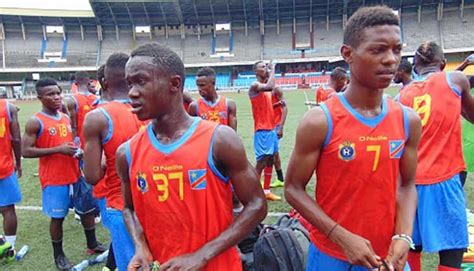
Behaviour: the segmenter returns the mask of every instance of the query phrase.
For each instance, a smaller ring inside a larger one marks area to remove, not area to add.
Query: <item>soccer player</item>
[[[329,270],[333,271],[368,270],[379,267],[383,270],[403,270],[411,243],[411,236],[416,207],[415,175],[417,160],[417,146],[420,138],[421,124],[417,114],[384,95],[383,90],[390,85],[401,58],[402,43],[400,37],[399,20],[390,8],[381,6],[359,8],[348,21],[344,33],[341,55],[350,66],[351,80],[346,90],[306,113],[297,130],[295,147],[289,162],[285,183],[285,198],[313,227],[306,270]],[[317,178],[314,199],[308,195],[305,189],[315,170]]]
[[[62,248],[63,234],[63,222],[68,212],[68,208],[72,205],[80,216],[87,240],[88,254],[104,252],[104,247],[97,242],[95,232],[94,215],[89,208],[88,204],[84,204],[83,199],[71,194],[78,190],[77,184],[79,173],[77,152],[78,148],[73,143],[73,136],[70,121],[68,116],[60,112],[62,102],[61,89],[53,79],[46,78],[38,81],[36,87],[38,98],[42,104],[42,109],[33,116],[26,124],[22,145],[23,157],[28,158],[39,158],[39,177],[41,182],[43,211],[51,219],[50,228],[55,263],[58,269],[65,270],[72,269],[72,265],[66,257]]]
[[[347,77],[346,71],[344,68],[340,67],[336,67],[331,73],[327,88],[323,88],[323,86],[320,86],[316,92],[316,100],[317,104],[319,104],[325,101],[335,93],[338,93],[342,91],[346,85],[348,80]]]
[[[413,237],[416,247],[415,251],[410,254],[410,265],[414,271],[420,271],[420,252],[438,252],[440,260],[438,270],[442,271],[455,270],[460,270],[464,251],[469,245],[467,228],[466,205],[464,193],[459,174],[466,169],[463,157],[461,133],[461,115],[470,122],[474,123],[474,98],[470,93],[469,79],[459,71],[451,72],[443,72],[446,62],[442,48],[434,42],[425,42],[419,46],[415,53],[414,64],[419,77],[400,92],[400,102],[416,110],[420,116],[423,128],[418,153],[419,160],[416,178],[416,186],[418,194],[418,205],[413,232]]]
[[[106,225],[111,235],[113,251],[117,266],[120,271],[125,270],[134,253],[134,248],[132,240],[125,227],[122,215],[124,203],[121,191],[121,184],[115,167],[116,151],[119,146],[136,134],[143,125],[132,112],[128,96],[128,87],[125,77],[125,66],[128,60],[129,56],[123,53],[114,53],[106,60],[105,71],[104,90],[112,100],[100,106],[87,114],[84,126],[85,149],[84,154],[84,171],[86,180],[95,186],[105,175],[105,185],[107,190],[105,203],[107,208],[105,216],[106,220]],[[102,156],[104,152],[106,163],[105,172],[102,164]]]
[[[68,96],[64,100],[67,109],[71,120],[71,124],[73,132],[74,137],[79,137],[81,142],[81,147],[85,143],[82,135],[82,128],[85,117],[86,114],[94,108],[94,104],[98,98],[95,94],[95,86],[92,90],[91,85],[91,81],[90,75],[86,72],[79,71],[75,73],[75,83],[77,86],[78,93]]]
[[[283,136],[284,126],[288,112],[287,104],[283,96],[283,91],[279,87],[275,87],[272,92],[272,101],[274,113],[275,123],[276,127],[274,128],[278,138],[278,145],[280,140]],[[273,181],[270,185],[270,187],[283,187],[284,183],[284,179],[283,174],[281,167],[281,161],[279,151],[277,151],[274,156],[274,167],[277,174],[277,180]]]
[[[395,84],[399,84],[401,83],[404,87],[411,83],[412,81],[412,67],[411,63],[407,60],[406,59],[402,59],[393,80]]]
[[[275,129],[274,111],[272,101],[272,92],[276,86],[275,83],[275,65],[271,63],[268,65],[262,61],[259,61],[254,64],[253,69],[258,79],[251,85],[248,93],[251,101],[254,124],[254,149],[257,161],[255,168],[259,177],[264,170],[264,180],[263,187],[266,199],[274,201],[280,200],[282,198],[270,192],[270,186],[272,175],[273,161],[273,157],[278,151],[278,138]]]
[[[135,243],[136,253],[129,266],[129,271],[141,268],[149,271],[149,264],[154,261],[161,263],[160,270],[242,270],[242,264],[235,246],[241,239],[245,238],[266,215],[266,203],[255,171],[247,160],[242,142],[232,128],[189,116],[181,105],[185,73],[184,65],[178,55],[169,49],[154,43],[140,46],[132,52],[126,68],[126,75],[130,88],[129,96],[132,101],[133,111],[141,120],[152,119],[151,123],[130,140],[119,148],[117,155],[117,170],[121,178],[125,202],[124,219]],[[231,199],[232,191],[229,179],[245,209],[233,220]]]
[[[215,88],[215,79],[216,75],[214,69],[206,67],[199,70],[196,74],[196,82],[200,96],[202,97],[196,101],[191,103],[188,108],[188,112],[190,116],[194,116],[220,124],[230,126],[235,132],[237,129],[237,118],[236,113],[237,109],[234,101],[218,94]],[[233,194],[233,203],[234,211],[236,214],[240,212],[243,207],[238,200],[235,194]]]
[[[19,188],[18,179],[22,174],[21,151],[21,136],[17,113],[17,107],[4,99],[0,99],[0,196],[0,212],[3,217],[3,229],[6,241],[14,248],[16,240],[17,226],[17,218],[15,210],[15,204],[21,201],[22,196]]]

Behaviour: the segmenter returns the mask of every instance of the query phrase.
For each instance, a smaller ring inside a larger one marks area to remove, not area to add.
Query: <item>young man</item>
[[[390,85],[400,60],[402,46],[398,19],[389,7],[362,7],[347,21],[341,53],[351,70],[351,80],[346,90],[323,103],[321,107],[310,110],[304,117],[297,130],[295,148],[290,159],[285,182],[285,196],[289,203],[306,219],[313,225],[307,270],[370,270],[381,266],[383,270],[403,270],[411,243],[411,236],[416,207],[416,191],[414,183],[417,160],[416,152],[421,130],[420,120],[416,114],[384,95],[383,90]],[[315,170],[317,178],[314,199],[307,194],[305,188]]]
[[[126,70],[127,80],[130,87],[129,97],[132,101],[133,111],[141,120],[152,119],[151,123],[125,144],[120,147],[117,153],[117,169],[121,179],[125,202],[124,219],[135,243],[136,252],[129,266],[129,270],[140,268],[148,271],[150,262],[159,261],[161,270],[241,270],[242,266],[235,245],[249,233],[266,216],[266,203],[255,172],[246,158],[244,147],[235,131],[229,127],[191,117],[186,112],[182,106],[182,96],[185,74],[184,66],[178,55],[169,49],[155,43],[141,46],[132,52]],[[232,179],[233,189],[244,206],[240,215],[233,219],[231,199],[233,193],[228,179]]]
[[[75,85],[77,85],[77,93],[70,96],[67,96],[64,100],[69,116],[71,120],[71,125],[73,132],[74,137],[79,137],[81,142],[81,147],[85,143],[82,134],[82,128],[85,117],[86,114],[94,108],[94,104],[97,99],[95,92],[90,92],[91,79],[89,74],[86,72],[76,72],[75,77]]]
[[[84,154],[84,171],[86,180],[95,186],[105,175],[105,185],[107,190],[105,203],[107,207],[106,214],[106,226],[109,230],[112,241],[113,251],[117,266],[120,271],[125,270],[134,253],[134,248],[132,240],[125,227],[122,215],[124,203],[122,195],[120,179],[117,174],[115,161],[117,148],[123,143],[135,135],[144,124],[132,113],[128,95],[128,87],[125,77],[125,66],[129,57],[126,53],[114,53],[107,60],[105,68],[104,92],[108,92],[108,96],[113,99],[87,114],[84,126],[85,149]],[[105,171],[102,163],[102,156],[104,152],[105,158]]]
[[[75,195],[71,197],[78,188],[76,184],[79,177],[78,159],[77,152],[78,148],[74,146],[71,126],[68,116],[60,112],[62,104],[61,89],[53,79],[46,78],[36,82],[36,90],[42,105],[41,111],[36,113],[26,124],[22,148],[24,158],[39,158],[39,174],[42,190],[43,212],[51,218],[50,229],[55,263],[58,269],[65,271],[73,267],[64,254],[62,246],[63,232],[63,222],[68,212],[69,207],[73,206],[80,215],[87,241],[88,253],[99,253],[105,250],[96,240],[94,218],[93,213],[83,204],[82,199]]]
[[[200,117],[205,120],[211,121],[222,125],[226,125],[230,127],[235,131],[237,130],[237,126],[236,105],[234,101],[218,94],[215,88],[215,72],[212,68],[206,67],[199,70],[196,75],[196,83],[198,87],[198,90],[201,97],[195,103],[194,101],[189,105],[188,110],[189,115],[192,116]],[[239,213],[243,207],[238,200],[235,194],[233,196],[233,201],[234,213]]]
[[[401,83],[404,87],[411,83],[412,81],[412,67],[411,63],[407,60],[406,59],[402,59],[393,80],[395,84],[399,84]]]
[[[275,129],[274,111],[272,101],[272,92],[276,86],[274,76],[275,65],[270,64],[268,65],[261,61],[255,63],[253,68],[256,75],[257,79],[250,87],[248,95],[251,101],[254,124],[254,149],[257,161],[255,168],[259,177],[264,170],[264,181],[263,186],[266,199],[274,201],[280,200],[282,198],[270,192],[270,186],[272,175],[273,161],[273,157],[278,151],[278,138]]]
[[[278,138],[278,145],[280,140],[283,136],[284,126],[288,112],[287,104],[283,96],[283,91],[279,87],[275,87],[272,92],[272,101],[274,113],[275,123],[276,127],[274,128]],[[277,180],[273,181],[270,185],[270,187],[284,187],[284,180],[283,173],[281,167],[281,161],[279,151],[277,151],[274,156],[274,167],[277,174]]]
[[[10,244],[13,250],[15,246],[17,227],[17,219],[15,209],[15,204],[21,201],[22,196],[19,188],[18,179],[22,175],[21,152],[21,136],[17,113],[17,107],[4,99],[0,99],[0,195],[0,212],[3,217],[3,229],[6,241]],[[10,253],[8,260],[14,260],[14,254]],[[4,254],[1,250],[0,254]]]
[[[325,101],[335,93],[338,93],[342,91],[346,85],[348,80],[347,81],[347,76],[346,71],[344,68],[340,67],[336,67],[331,73],[327,88],[323,88],[321,85],[316,92],[316,100],[317,104],[319,104]]]
[[[426,42],[419,46],[415,54],[414,64],[419,78],[403,89],[400,94],[400,102],[416,110],[420,117],[423,128],[418,153],[419,160],[416,178],[416,186],[419,198],[414,228],[414,240],[416,247],[415,252],[410,254],[410,265],[414,271],[420,270],[420,252],[439,252],[440,260],[438,270],[442,271],[455,270],[460,270],[464,251],[469,245],[467,229],[466,204],[459,173],[466,169],[463,157],[461,133],[461,115],[470,122],[474,123],[474,98],[470,93],[469,79],[460,72],[443,72],[446,62],[442,48],[433,42]]]

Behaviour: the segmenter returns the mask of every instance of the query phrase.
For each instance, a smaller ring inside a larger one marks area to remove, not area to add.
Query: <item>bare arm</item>
[[[18,177],[21,177],[22,173],[21,152],[21,133],[19,125],[18,116],[17,111],[18,113],[18,110],[16,106],[12,104],[8,104],[11,117],[10,125],[11,141],[14,154],[15,158],[15,168],[17,172]]]
[[[262,189],[260,186],[257,175],[255,171],[246,158],[244,147],[236,133],[230,127],[222,126],[218,128],[214,145],[213,155],[219,170],[229,176],[231,180],[236,194],[244,206],[243,210],[235,220],[218,236],[193,253],[179,256],[169,261],[161,266],[164,270],[168,269],[175,270],[198,270],[202,268],[213,258],[230,248],[234,246],[251,232],[259,222],[263,220],[267,213],[267,206]]]
[[[71,127],[73,135],[75,138],[77,135],[77,116],[76,107],[77,105],[75,100],[71,97],[67,97],[64,99],[64,103],[68,114],[70,118],[71,123]]]
[[[413,226],[417,205],[417,193],[415,185],[415,181],[418,156],[417,152],[421,134],[421,122],[417,113],[413,110],[409,108],[408,115],[410,131],[409,138],[406,143],[404,151],[400,161],[400,178],[397,191],[397,208],[396,217],[395,234],[404,234],[412,236]],[[403,270],[409,250],[409,246],[407,242],[403,240],[392,240],[386,261],[397,270]]]
[[[197,102],[194,102],[194,101],[189,105],[188,109],[188,113],[190,116],[194,116],[197,117],[198,115],[198,107]]]
[[[93,185],[97,184],[102,178],[104,176],[104,172],[101,161],[102,161],[103,148],[102,147],[102,131],[107,128],[107,121],[104,116],[101,112],[97,110],[93,110],[87,114],[84,122],[83,129],[83,134],[85,142],[84,153],[83,157],[84,165],[84,172],[85,178],[87,182]]]
[[[236,104],[233,100],[229,99],[228,100],[228,109],[227,107],[228,113],[228,125],[235,131],[237,131],[237,109]]]
[[[471,57],[467,57],[456,69],[458,71],[464,71],[468,66],[473,65],[474,65],[474,62],[469,59]]]
[[[272,91],[275,87],[276,83],[275,76],[275,65],[270,63],[271,67],[270,73],[268,79],[266,83],[261,83],[257,81],[252,84],[249,90],[250,93],[256,93],[266,91]]]
[[[278,100],[280,104],[279,106],[282,106],[282,116],[280,124],[279,124],[281,132],[278,133],[282,135],[283,135],[283,131],[286,120],[288,113],[288,108],[285,100],[283,96],[283,91],[279,88],[277,87],[275,92],[277,96]]]
[[[135,254],[129,265],[129,270],[135,270],[141,267],[145,270],[149,270],[149,264],[152,262],[153,258],[147,244],[143,231],[143,229],[135,213],[131,193],[129,175],[128,176],[129,166],[126,157],[125,143],[118,148],[116,155],[116,167],[117,173],[122,182],[122,192],[124,200],[123,219],[133,241],[135,246]]]
[[[369,241],[357,235],[351,233],[336,222],[325,213],[316,201],[307,194],[306,190],[306,186],[310,180],[315,168],[318,163],[328,129],[326,117],[321,108],[315,108],[307,112],[297,129],[296,140],[295,146],[288,165],[285,181],[285,196],[289,204],[295,208],[303,217],[321,232],[326,234],[330,240],[342,248],[348,260],[352,264],[361,265],[369,268],[373,268],[378,266],[379,257],[374,253]]]
[[[470,84],[468,79],[465,75],[460,72],[454,72],[450,74],[452,82],[461,92],[462,100],[462,108],[461,113],[464,118],[471,123],[474,123],[474,97],[470,91]]]
[[[22,153],[23,157],[28,158],[36,158],[50,155],[60,153],[71,156],[75,155],[74,154],[77,149],[73,146],[72,142],[65,144],[49,148],[39,148],[35,146],[37,138],[37,135],[40,130],[40,123],[36,119],[32,118],[26,122],[25,131],[22,143]]]
[[[191,95],[185,92],[183,92],[183,99],[184,103],[189,104],[193,102],[194,102],[194,100]]]

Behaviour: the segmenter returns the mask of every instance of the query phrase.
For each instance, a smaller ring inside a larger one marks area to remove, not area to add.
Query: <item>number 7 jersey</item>
[[[419,160],[418,165],[416,179],[417,184],[434,184],[448,179],[466,169],[463,156],[461,128],[461,92],[450,81],[450,74],[445,72],[433,73],[421,80],[415,81],[400,91],[400,102],[405,105],[414,109],[419,115],[422,122],[422,133],[418,151]]]
[[[193,124],[176,142],[165,145],[160,143],[157,139],[150,124],[126,143],[126,152],[129,168],[130,186],[134,208],[137,217],[141,224],[153,258],[161,263],[180,255],[194,252],[219,235],[229,226],[233,219],[232,212],[232,192],[229,179],[221,174],[214,165],[212,151],[213,139],[218,126],[215,123],[194,118]],[[204,269],[208,271],[233,270],[241,270],[241,262],[237,251],[234,247],[213,258]]]
[[[317,180],[316,185],[316,200],[319,205],[329,217],[351,232],[369,240],[377,255],[384,258],[387,254],[392,237],[395,231],[397,186],[399,177],[399,165],[409,133],[409,123],[407,117],[407,109],[390,98],[384,96],[382,100],[382,110],[378,116],[371,118],[364,117],[353,109],[342,94],[337,94],[323,103],[321,107],[326,115],[328,130],[316,169]],[[313,228],[311,232],[311,240],[321,251],[333,257],[348,261],[342,250],[327,238],[325,233]]]

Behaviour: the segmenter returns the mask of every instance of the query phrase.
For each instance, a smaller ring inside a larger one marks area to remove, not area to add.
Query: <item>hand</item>
[[[83,156],[84,153],[82,149],[77,149],[76,152],[73,157],[79,160],[80,160],[84,157]]]
[[[472,65],[474,65],[474,54],[469,56],[463,61],[463,64],[467,66]]]
[[[73,143],[69,142],[67,143],[65,143],[57,147],[58,153],[60,153],[69,156],[74,156],[76,152],[77,148],[77,147],[74,146]]]
[[[128,271],[133,271],[137,270],[150,271],[150,267],[153,262],[153,257],[150,252],[148,248],[143,248],[145,249],[136,249],[135,254],[131,260],[130,261],[127,268]]]
[[[390,271],[394,270],[401,271],[402,271],[406,263],[408,254],[409,252],[409,247],[408,243],[402,240],[393,240],[391,243],[387,257],[385,260],[388,266]],[[387,269],[383,267],[379,270],[385,270]]]
[[[162,271],[175,271],[186,270],[195,271],[203,269],[207,264],[207,260],[202,256],[196,253],[192,253],[188,254],[185,254],[174,258],[161,265],[159,270]]]
[[[360,236],[353,234],[346,230],[340,228],[336,228],[332,233],[337,241],[339,245],[343,250],[349,262],[354,265],[360,265],[370,269],[377,268],[380,264],[381,258],[375,254],[370,242]]]
[[[280,127],[277,132],[277,135],[280,140],[283,136],[283,127]]]
[[[16,166],[15,169],[17,176],[17,178],[21,178],[22,174],[22,170],[21,166]]]

